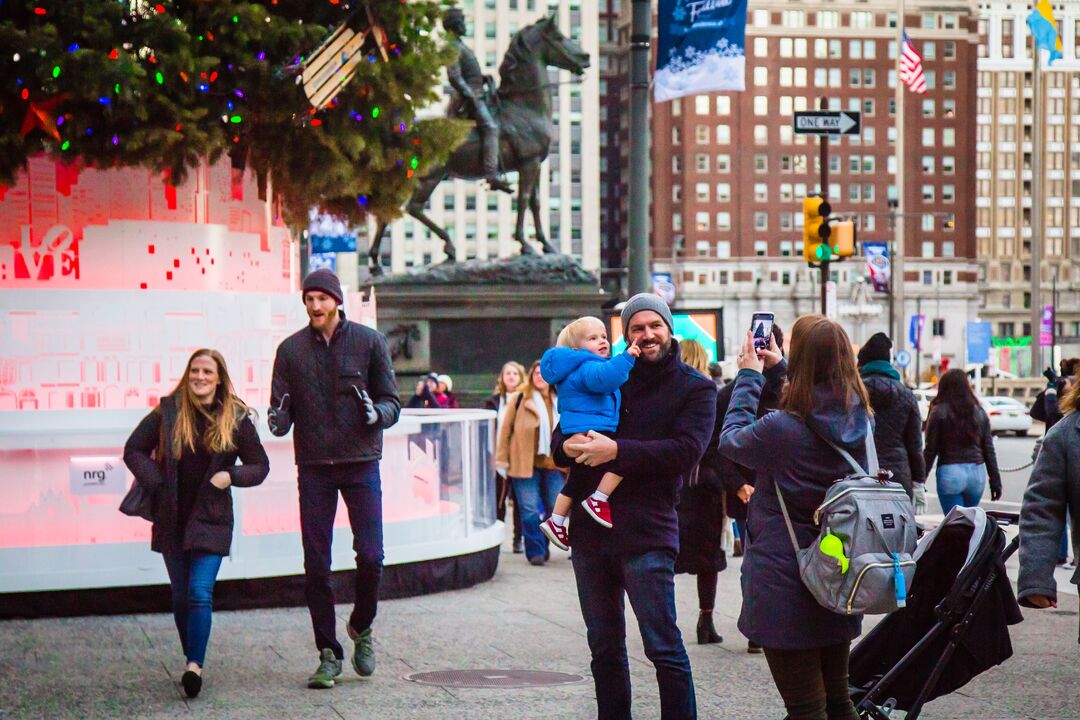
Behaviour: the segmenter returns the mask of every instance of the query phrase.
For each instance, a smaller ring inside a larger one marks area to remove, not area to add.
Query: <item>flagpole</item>
[[[1040,373],[1043,362],[1041,340],[1042,308],[1041,295],[1041,268],[1042,238],[1044,230],[1043,215],[1043,115],[1044,109],[1041,94],[1041,74],[1040,49],[1032,33],[1033,55],[1032,154],[1031,213],[1030,217],[1031,235],[1031,281],[1030,300],[1031,322],[1031,377],[1037,377]]]
[[[900,78],[900,59],[903,52],[903,38],[905,23],[905,0],[898,0],[896,51],[895,66],[895,101],[896,111],[895,176],[896,196],[894,245],[892,263],[892,278],[893,302],[895,306],[896,327],[889,330],[893,333],[893,342],[898,347],[904,347],[906,311],[905,304],[904,260],[905,256],[904,231],[904,214],[906,212],[905,193],[904,116],[904,85]]]
[[[651,3],[647,0],[631,0],[632,24],[630,42],[630,159],[628,237],[627,261],[629,272],[628,282],[630,295],[649,291],[652,286],[649,261],[649,119],[649,78],[651,26]]]

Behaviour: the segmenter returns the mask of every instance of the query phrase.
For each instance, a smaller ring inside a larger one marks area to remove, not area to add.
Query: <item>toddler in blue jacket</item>
[[[586,316],[572,322],[560,332],[556,345],[545,352],[541,360],[541,376],[557,388],[561,431],[566,435],[587,433],[591,430],[610,433],[617,430],[621,397],[619,388],[626,382],[640,350],[635,343],[618,356],[609,359],[610,345],[604,323],[597,318]],[[574,491],[567,483],[558,496],[549,518],[542,523],[540,529],[551,542],[561,549],[568,550],[569,544],[566,522]],[[606,472],[595,491],[581,503],[592,518],[605,527],[613,527],[608,499],[623,478],[614,472]]]

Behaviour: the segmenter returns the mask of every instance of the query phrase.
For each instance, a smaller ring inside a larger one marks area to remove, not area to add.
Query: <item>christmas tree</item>
[[[416,121],[417,110],[435,101],[441,69],[455,58],[435,32],[441,13],[438,2],[418,0],[266,0],[257,3],[222,0],[125,1],[109,0],[3,0],[0,11],[0,184],[11,183],[30,156],[43,152],[95,167],[138,165],[160,170],[178,183],[195,164],[229,155],[234,166],[256,173],[262,184],[269,177],[289,223],[303,225],[313,205],[358,222],[369,213],[383,219],[396,217],[420,176],[443,160],[468,130],[460,122],[440,119]],[[350,79],[324,108],[312,108],[300,79],[305,59],[343,22],[357,31],[358,62]]]

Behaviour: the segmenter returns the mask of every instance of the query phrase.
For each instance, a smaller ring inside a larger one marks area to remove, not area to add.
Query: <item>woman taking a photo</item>
[[[742,566],[743,605],[737,627],[752,643],[762,646],[774,681],[792,720],[857,720],[848,689],[848,659],[851,640],[860,634],[861,616],[843,616],[821,607],[803,584],[776,490],[783,494],[800,547],[806,547],[818,538],[812,517],[832,483],[850,472],[847,462],[828,442],[840,446],[865,466],[870,413],[868,397],[857,370],[854,353],[847,334],[839,324],[818,314],[798,318],[791,331],[786,380],[779,411],[756,418],[765,378],[763,372],[783,359],[773,338],[767,350],[756,351],[749,332],[739,355],[739,370],[721,433],[720,452],[740,465],[756,471],[755,493],[750,504],[747,527],[750,540]]]
[[[514,361],[509,361],[504,364],[500,372],[493,395],[486,399],[483,405],[485,409],[496,411],[495,438],[499,437],[502,424],[508,409],[508,400],[520,387],[525,374],[524,366]],[[496,472],[497,517],[501,522],[505,517],[507,497],[513,501],[513,553],[518,554],[523,553],[520,510],[504,472]]]
[[[249,487],[260,484],[268,474],[269,462],[249,414],[252,410],[236,396],[223,357],[216,350],[200,349],[191,356],[179,384],[136,428],[125,445],[124,462],[140,484],[155,496],[151,549],[162,554],[170,580],[174,617],[187,664],[181,680],[187,697],[197,697],[202,687],[202,671],[211,628],[213,588],[223,557],[229,554],[233,530],[233,507],[230,486]]]
[[[957,505],[971,507],[978,506],[985,489],[988,471],[991,490],[991,500],[1001,498],[1002,485],[988,416],[978,401],[963,370],[954,369],[946,372],[939,381],[937,395],[931,402],[927,425],[924,455],[926,472],[929,473],[936,459],[938,463],[936,483],[939,500],[945,516]]]
[[[496,468],[508,476],[520,507],[525,553],[530,564],[538,566],[544,565],[549,554],[548,541],[540,529],[540,523],[551,511],[565,479],[551,457],[551,435],[559,420],[555,390],[541,376],[539,360],[533,362],[521,391],[508,400],[508,408],[500,430],[496,456]]]

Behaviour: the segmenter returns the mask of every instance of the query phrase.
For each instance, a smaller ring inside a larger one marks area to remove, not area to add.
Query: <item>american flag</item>
[[[899,79],[908,86],[910,90],[918,94],[924,94],[928,91],[922,67],[922,58],[915,49],[906,31],[903,31],[903,41],[899,63]]]

